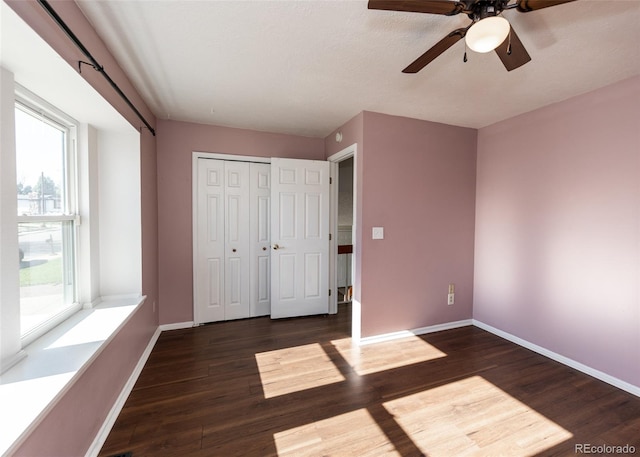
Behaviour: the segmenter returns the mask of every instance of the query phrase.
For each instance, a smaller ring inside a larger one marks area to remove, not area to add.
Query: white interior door
[[[197,323],[225,320],[224,292],[225,278],[225,236],[224,217],[225,209],[224,162],[219,160],[198,159],[197,168],[197,225],[196,229],[197,245],[196,261],[194,272],[194,318]]]
[[[328,313],[329,273],[329,162],[273,158],[271,162],[271,202],[272,206],[271,225],[271,318],[278,318]]]

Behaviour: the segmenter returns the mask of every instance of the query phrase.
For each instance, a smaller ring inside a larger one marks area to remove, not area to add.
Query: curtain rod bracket
[[[78,69],[79,73],[82,73],[82,64],[86,65],[91,66],[94,70],[102,72],[104,71],[104,67],[100,66],[96,66],[95,64],[89,62],[83,61],[78,61]]]

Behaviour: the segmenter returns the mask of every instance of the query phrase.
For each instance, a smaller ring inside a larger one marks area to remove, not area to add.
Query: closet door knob
[[[267,247],[262,247],[262,250],[265,251],[267,250]]]
[[[277,250],[281,247],[277,244],[274,244],[273,249],[275,250]]]
[[[233,248],[232,251],[233,252],[235,253],[237,250],[236,248]]]

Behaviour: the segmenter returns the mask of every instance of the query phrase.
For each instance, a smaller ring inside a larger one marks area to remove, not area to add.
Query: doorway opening
[[[337,238],[338,249],[337,260],[337,276],[338,306],[352,302],[353,290],[353,276],[352,272],[353,258],[353,164],[353,156],[338,163],[338,210],[337,221],[338,225]]]
[[[360,306],[358,294],[356,243],[356,200],[357,180],[356,163],[357,144],[354,144],[327,158],[331,165],[331,173],[333,185],[331,191],[331,229],[334,234],[330,262],[331,271],[330,276],[332,288],[335,292],[330,298],[330,313],[351,313],[351,332],[352,338],[356,343],[360,338]]]

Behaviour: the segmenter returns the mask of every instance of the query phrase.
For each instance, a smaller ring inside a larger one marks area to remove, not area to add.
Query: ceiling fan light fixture
[[[469,48],[478,53],[487,53],[497,48],[508,36],[510,29],[510,24],[506,19],[500,16],[492,16],[483,19],[473,24],[466,34],[466,43]]]

